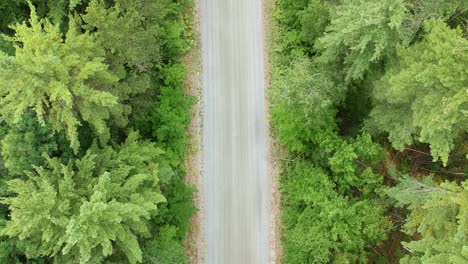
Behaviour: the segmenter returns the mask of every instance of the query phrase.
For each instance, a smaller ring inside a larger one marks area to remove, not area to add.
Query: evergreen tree
[[[322,54],[316,59],[324,64],[334,63],[338,62],[344,66],[345,77],[345,81],[360,80],[381,61],[394,54],[394,50],[400,39],[399,32],[407,11],[403,0],[386,0],[382,1],[364,0],[346,0],[336,8],[335,12],[332,12],[330,25],[326,29],[326,34],[316,42],[316,47]]]
[[[8,132],[3,139],[1,143],[1,153],[4,160],[4,164],[10,175],[23,175],[24,171],[32,171],[34,166],[40,166],[44,165],[44,160],[42,156],[44,153],[50,156],[59,156],[65,159],[71,155],[68,143],[60,133],[54,133],[48,125],[40,125],[33,113],[27,113],[17,124],[13,124],[11,128],[8,128]]]
[[[460,264],[468,262],[468,181],[464,182],[460,185],[454,182],[444,182],[439,185],[435,183],[432,177],[426,177],[422,182],[407,176],[400,178],[400,182],[396,187],[389,189],[388,194],[397,201],[397,206],[406,207],[409,211],[409,215],[405,222],[404,231],[409,235],[419,234],[421,238],[418,240],[402,243],[409,253],[399,262],[404,264],[435,263]]]
[[[121,119],[122,110],[117,97],[112,94],[112,88],[118,79],[108,71],[108,67],[104,62],[104,51],[97,45],[89,34],[81,34],[72,19],[69,30],[64,39],[58,27],[50,23],[47,19],[39,20],[32,6],[30,27],[26,23],[15,25],[16,57],[0,54],[0,114],[10,123],[18,123],[26,112],[34,111],[42,125],[46,119],[54,131],[60,131],[64,130],[75,152],[79,149],[77,129],[83,122],[89,123],[102,140],[106,141],[110,135],[105,121],[111,117]]]
[[[72,160],[67,164],[61,163],[59,159],[46,157],[46,166],[36,167],[34,172],[26,172],[26,180],[16,179],[8,182],[8,189],[14,196],[3,198],[2,202],[7,205],[11,211],[11,220],[7,221],[6,226],[1,232],[6,235],[26,242],[25,252],[28,257],[47,256],[53,257],[59,263],[100,263],[107,257],[120,252],[125,254],[129,263],[142,262],[142,252],[139,246],[138,238],[150,236],[149,222],[158,212],[158,205],[166,200],[159,189],[158,164],[163,152],[152,144],[138,141],[136,133],[132,133],[124,144],[114,150],[110,146],[99,150],[95,145],[82,159]]]
[[[402,150],[408,145],[413,143],[414,135],[418,141],[429,144],[435,162],[440,158],[446,166],[450,151],[454,148],[456,137],[468,130],[468,110],[467,106],[468,96],[468,76],[467,72],[468,60],[468,42],[459,29],[450,29],[443,21],[437,20],[426,23],[426,35],[422,41],[407,49],[401,48],[398,53],[398,59],[381,80],[377,83],[374,91],[375,101],[375,107],[370,114],[371,118],[368,127],[387,132],[394,148]]]

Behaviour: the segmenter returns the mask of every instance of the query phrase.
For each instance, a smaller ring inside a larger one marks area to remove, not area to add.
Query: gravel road
[[[267,174],[267,162],[268,144],[265,96],[264,61],[261,0],[201,0],[201,16],[204,108],[203,127],[203,176],[202,174],[204,213],[203,233],[206,246],[205,259],[206,264],[261,264],[268,263],[269,249],[268,239],[269,223],[269,184]]]

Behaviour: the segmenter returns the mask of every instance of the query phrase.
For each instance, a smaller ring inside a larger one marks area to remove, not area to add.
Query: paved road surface
[[[263,56],[261,8],[261,0],[201,0],[204,104],[203,143],[204,166],[203,179],[203,195],[205,211],[204,234],[206,245],[206,264],[261,264],[268,263],[269,248],[268,243],[268,200],[269,194],[267,176],[267,122],[265,113]]]

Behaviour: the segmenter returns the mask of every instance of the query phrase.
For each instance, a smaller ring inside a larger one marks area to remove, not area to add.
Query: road
[[[267,176],[267,164],[268,142],[265,96],[264,62],[261,0],[201,0],[201,16],[204,108],[203,121],[203,173],[202,178],[203,190],[204,216],[205,264],[259,264],[268,263],[269,249],[268,233],[269,229],[269,184]]]

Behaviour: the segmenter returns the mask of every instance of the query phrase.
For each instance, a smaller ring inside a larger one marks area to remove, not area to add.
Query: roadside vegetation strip
[[[467,204],[455,199],[467,194],[466,181],[439,172],[447,171],[455,175],[466,175],[466,116],[459,114],[466,110],[466,69],[468,58],[463,51],[467,49],[466,20],[468,7],[465,1],[406,1],[400,0],[378,1],[363,0],[349,1],[311,1],[276,0],[269,31],[269,44],[271,64],[270,113],[275,139],[289,152],[282,162],[280,179],[282,226],[283,263],[397,263],[428,263],[443,259],[453,263],[464,263],[468,260],[463,251],[468,231],[460,227],[466,224],[459,212],[467,209]],[[442,232],[439,226],[451,225],[453,232]],[[436,210],[442,210],[447,217],[435,217]],[[416,233],[420,240],[412,241]],[[451,120],[449,125],[441,120]]]
[[[191,123],[187,131],[187,134],[190,140],[190,144],[188,148],[189,156],[186,162],[187,173],[185,179],[188,184],[195,186],[197,190],[194,194],[194,201],[197,211],[191,218],[191,226],[185,241],[188,256],[190,257],[190,263],[195,264],[200,264],[204,263],[205,248],[203,237],[203,217],[204,211],[202,197],[203,192],[201,181],[203,160],[202,153],[203,106],[203,102],[201,78],[202,71],[200,17],[200,1],[196,0],[190,13],[194,20],[189,27],[193,47],[191,51],[184,56],[183,61],[187,67],[188,73],[185,86],[187,95],[197,98],[197,102],[193,105],[191,115]]]

